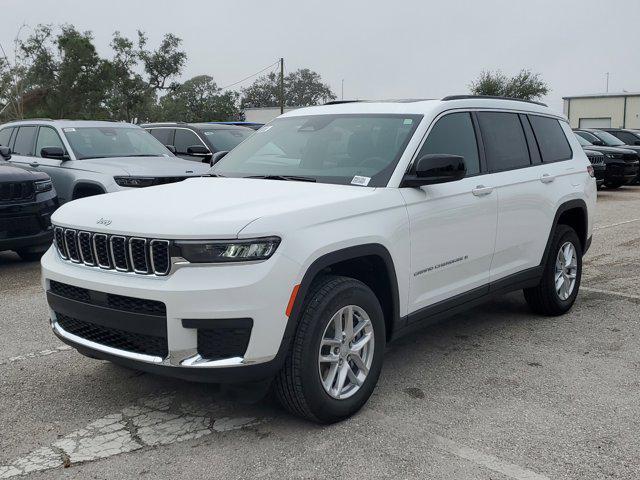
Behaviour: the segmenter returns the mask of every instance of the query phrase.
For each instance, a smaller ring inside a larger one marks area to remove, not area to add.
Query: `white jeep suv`
[[[559,315],[569,311],[579,291],[583,255],[590,246],[596,190],[592,167],[565,120],[541,104],[504,99],[457,96],[436,100],[392,102],[347,102],[295,110],[272,121],[214,165],[208,177],[85,199],[62,206],[54,215],[55,243],[42,259],[43,277],[54,333],[83,354],[151,372],[197,381],[271,383],[282,403],[295,414],[323,423],[340,420],[356,412],[372,394],[382,366],[385,344],[420,327],[505,292],[522,289],[531,308],[542,315]]]

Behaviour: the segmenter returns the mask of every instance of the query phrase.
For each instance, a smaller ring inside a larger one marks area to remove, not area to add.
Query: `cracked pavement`
[[[289,416],[268,399],[251,405],[225,397],[214,387],[143,374],[104,362],[88,359],[65,347],[50,332],[37,264],[21,263],[13,253],[0,253],[0,425],[0,478],[126,479],[131,478],[334,478],[338,477],[466,479],[527,479],[640,478],[640,368],[640,186],[600,192],[593,246],[586,258],[581,294],[572,313],[560,318],[543,318],[530,314],[520,293],[515,293],[428,328],[389,347],[379,385],[369,403],[351,420],[322,428]]]

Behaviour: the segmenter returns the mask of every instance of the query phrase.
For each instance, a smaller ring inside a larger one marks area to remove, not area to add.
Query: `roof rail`
[[[330,101],[325,103],[324,105],[334,105],[350,103],[355,103],[363,101],[361,100],[333,100],[335,101]]]
[[[441,99],[442,101],[446,101],[466,99],[482,99],[503,100],[523,102],[542,106],[547,107],[548,105],[544,103],[536,101],[531,100],[527,100],[511,97],[500,96],[482,95],[450,95],[452,96],[447,96]]]

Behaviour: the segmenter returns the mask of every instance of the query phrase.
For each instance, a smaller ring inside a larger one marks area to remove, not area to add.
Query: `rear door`
[[[12,153],[11,162],[27,166],[37,166],[38,162],[34,155],[35,149],[35,141],[38,127],[31,125],[22,125],[17,127],[11,140],[11,145]]]
[[[497,196],[488,185],[490,181],[483,166],[481,151],[478,146],[477,126],[470,112],[448,113],[436,120],[416,158],[429,154],[451,154],[463,156],[467,167],[467,177],[458,181],[415,188],[400,188],[408,209],[410,228],[411,271],[409,301],[410,322],[421,319],[420,310],[472,290],[479,296],[488,291],[489,275],[495,240],[497,208]]]
[[[551,191],[558,188],[560,182],[554,183],[559,173],[558,169],[551,164],[543,164],[537,142],[527,115],[510,112],[488,111],[478,111],[477,116],[483,140],[488,168],[492,175],[492,186],[496,189],[498,204],[497,229],[495,251],[491,267],[491,283],[540,265],[541,260],[555,212],[554,196]]]
[[[63,203],[71,199],[73,185],[72,176],[64,166],[65,161],[59,159],[43,158],[41,152],[44,147],[58,147],[67,152],[66,148],[56,129],[50,126],[40,126],[37,135],[35,149],[35,157],[34,161],[39,164],[38,170],[44,171],[50,176],[58,194],[60,201]]]

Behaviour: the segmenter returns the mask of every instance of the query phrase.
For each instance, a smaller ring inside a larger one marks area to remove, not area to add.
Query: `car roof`
[[[566,120],[566,118],[544,105],[539,103],[499,97],[488,97],[463,95],[446,97],[442,99],[412,99],[365,101],[344,101],[330,102],[322,106],[304,107],[287,112],[280,117],[291,117],[311,115],[336,114],[418,114],[425,115],[451,109],[466,108],[515,110],[548,115]]]
[[[225,124],[200,122],[194,123],[172,122],[159,122],[155,123],[147,123],[139,125],[143,128],[158,127],[187,127],[199,129],[214,130],[252,130],[247,127]]]
[[[4,124],[1,126],[38,125],[54,125],[62,128],[69,127],[74,127],[78,128],[85,127],[100,127],[137,128],[137,126],[130,123],[123,122],[84,120],[72,120],[60,119],[56,120],[39,118],[37,119],[28,119],[11,121]]]

